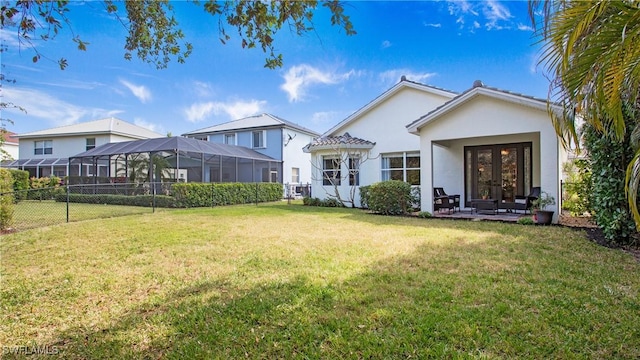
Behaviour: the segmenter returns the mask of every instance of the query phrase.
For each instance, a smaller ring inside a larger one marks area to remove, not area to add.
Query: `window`
[[[359,171],[360,159],[358,158],[349,158],[349,185],[352,186],[359,186]]]
[[[340,158],[336,157],[323,157],[323,185],[341,185],[341,176],[340,167],[341,163]]]
[[[94,138],[86,138],[86,149],[87,151],[92,149],[96,147],[96,139]]]
[[[205,141],[208,141],[208,136],[206,135],[197,135],[199,136],[194,136],[194,139]]]
[[[234,133],[232,134],[225,134],[224,137],[224,143],[227,144],[232,145],[236,145],[236,134]]]
[[[292,168],[292,183],[300,183],[300,179],[299,168],[294,168],[296,167]]]
[[[265,138],[264,140],[265,135],[265,131],[256,131],[252,132],[252,147],[255,148],[264,148],[265,146]]]
[[[42,141],[35,141],[34,144],[34,149],[35,147],[34,154],[37,155],[51,154],[53,153],[52,148],[52,140],[44,140]]]
[[[382,160],[382,180],[398,180],[406,182],[412,185],[420,185],[420,155],[415,153],[400,153],[402,154],[383,155]]]

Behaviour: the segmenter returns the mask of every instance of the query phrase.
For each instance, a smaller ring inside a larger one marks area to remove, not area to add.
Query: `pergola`
[[[69,158],[69,176],[73,176],[116,179],[123,181],[141,181],[158,182],[162,181],[207,182],[275,182],[282,183],[282,162],[245,147],[223,144],[183,137],[167,137],[133,141],[110,143],[92,149]]]

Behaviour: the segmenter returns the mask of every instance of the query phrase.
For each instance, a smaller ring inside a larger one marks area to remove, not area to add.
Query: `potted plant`
[[[553,210],[546,210],[547,206],[555,205],[556,203],[554,197],[543,191],[538,198],[532,201],[532,210],[534,214],[534,220],[539,224],[551,224],[554,212]]]
[[[485,200],[489,198],[489,190],[485,188],[485,189],[482,190],[481,195],[482,199]]]

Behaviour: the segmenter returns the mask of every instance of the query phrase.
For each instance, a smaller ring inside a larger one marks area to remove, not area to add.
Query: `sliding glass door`
[[[468,203],[472,199],[488,198],[497,199],[501,202],[514,202],[516,195],[527,195],[532,185],[532,157],[531,143],[508,144],[465,147],[465,198]]]

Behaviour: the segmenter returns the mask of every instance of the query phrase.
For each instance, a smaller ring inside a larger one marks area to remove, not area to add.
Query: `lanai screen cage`
[[[106,144],[69,158],[69,182],[101,183],[108,182],[148,182],[152,183],[165,182],[275,182],[282,183],[282,162],[248,148],[182,137],[168,137]]]

